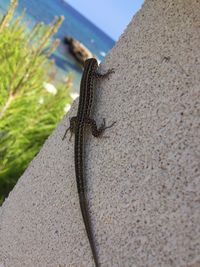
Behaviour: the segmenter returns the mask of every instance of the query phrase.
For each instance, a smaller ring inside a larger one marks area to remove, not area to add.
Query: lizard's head
[[[98,67],[98,63],[96,59],[94,58],[90,58],[86,60],[85,60],[84,64],[84,68],[89,69],[93,69],[95,71],[97,68]]]

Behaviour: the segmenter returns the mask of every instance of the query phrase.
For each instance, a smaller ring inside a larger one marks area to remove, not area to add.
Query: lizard
[[[83,74],[81,79],[80,88],[80,94],[79,99],[78,110],[77,115],[70,119],[70,126],[65,132],[63,139],[67,136],[66,135],[69,129],[71,133],[70,140],[73,133],[75,136],[74,155],[76,180],[80,206],[83,219],[87,235],[90,245],[94,261],[96,267],[99,267],[99,261],[95,244],[95,241],[92,229],[90,213],[89,213],[87,197],[86,190],[86,181],[84,173],[84,144],[85,128],[89,126],[92,132],[92,135],[96,137],[100,137],[107,128],[111,128],[116,122],[114,122],[108,126],[105,125],[105,118],[103,121],[99,128],[98,128],[95,120],[91,118],[91,114],[93,101],[94,91],[94,84],[96,79],[105,78],[115,71],[112,69],[108,70],[106,73],[102,74],[97,71],[98,67],[98,61],[94,58],[90,58],[85,61]]]

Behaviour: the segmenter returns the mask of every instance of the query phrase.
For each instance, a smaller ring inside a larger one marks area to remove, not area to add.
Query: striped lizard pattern
[[[114,122],[108,126],[105,125],[105,118],[99,128],[98,128],[95,121],[91,118],[91,114],[93,101],[94,90],[95,80],[106,77],[115,71],[112,69],[105,73],[101,74],[97,72],[98,66],[97,60],[94,58],[90,58],[85,61],[84,69],[81,81],[80,88],[80,92],[78,109],[77,116],[70,118],[70,127],[66,131],[63,137],[64,140],[69,129],[71,134],[75,134],[74,156],[75,162],[75,172],[76,176],[77,188],[79,196],[79,201],[82,215],[87,235],[90,245],[94,261],[96,267],[99,267],[99,261],[95,244],[95,241],[92,229],[90,213],[89,213],[87,197],[86,190],[86,181],[84,173],[84,142],[85,128],[89,126],[91,130],[93,136],[100,137],[106,129],[111,127],[116,123]]]

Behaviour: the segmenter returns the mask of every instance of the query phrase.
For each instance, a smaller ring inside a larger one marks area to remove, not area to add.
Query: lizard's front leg
[[[65,139],[68,131],[70,130],[71,136],[70,134],[70,139],[68,140],[71,140],[72,134],[76,132],[75,131],[77,124],[77,117],[75,116],[70,119],[70,124],[69,128],[67,128],[64,135],[62,139],[63,141]]]
[[[98,79],[107,78],[110,74],[115,73],[114,69],[112,68],[110,69],[104,73],[100,73],[97,71],[95,71],[94,76]]]

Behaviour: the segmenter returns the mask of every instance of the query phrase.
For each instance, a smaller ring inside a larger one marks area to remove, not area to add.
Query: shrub
[[[41,23],[36,24],[31,31],[27,30],[27,24],[23,21],[24,13],[13,20],[13,14],[18,0],[13,0],[6,14],[0,22],[0,204],[6,197],[26,168],[29,163],[38,152],[44,141],[50,134],[64,114],[64,106],[71,101],[69,94],[69,83],[60,84],[59,82],[53,81],[48,71],[53,68],[53,63],[48,58],[56,48],[59,42],[58,40],[52,41],[52,36],[58,29],[64,17],[56,17],[50,25],[45,25]],[[53,87],[52,83],[57,85]]]

